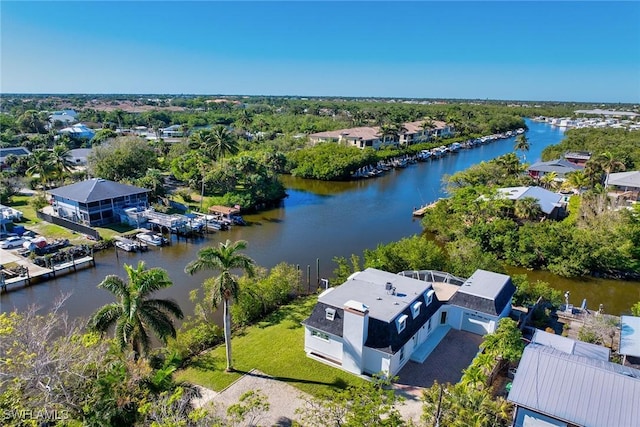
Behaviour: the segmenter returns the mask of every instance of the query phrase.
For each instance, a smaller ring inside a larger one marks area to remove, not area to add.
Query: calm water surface
[[[188,297],[189,290],[198,288],[209,273],[204,272],[190,277],[183,272],[185,265],[197,256],[198,249],[226,240],[246,239],[250,244],[246,252],[260,265],[270,268],[282,261],[300,265],[306,286],[307,280],[307,266],[310,266],[312,288],[318,277],[329,277],[335,267],[333,256],[349,256],[353,253],[361,255],[364,249],[421,232],[420,223],[411,216],[412,208],[445,196],[441,183],[442,176],[466,169],[472,165],[513,151],[514,141],[512,137],[458,153],[439,160],[412,165],[405,169],[391,171],[380,178],[350,182],[323,182],[283,177],[289,196],[279,208],[244,217],[250,225],[192,240],[173,240],[173,245],[162,248],[150,248],[149,252],[141,254],[116,253],[112,249],[96,255],[97,267],[88,269],[27,288],[16,289],[0,297],[0,310],[23,309],[30,304],[37,304],[46,309],[59,294],[72,293],[65,306],[72,317],[90,315],[97,307],[112,301],[112,295],[95,287],[108,274],[125,275],[121,265],[144,260],[148,267],[161,267],[166,269],[174,283],[172,288],[163,292],[161,296],[175,298],[189,315],[194,309]],[[531,279],[547,280],[560,290],[571,290],[571,302],[578,306],[586,297],[590,308],[604,302],[606,311],[613,313],[628,309],[633,302],[640,300],[640,283],[599,280],[572,280],[560,278],[543,272],[527,272]],[[527,162],[539,160],[543,147],[558,143],[563,137],[562,130],[542,124],[528,121],[531,149],[527,154]],[[320,262],[319,275],[316,269],[316,259]]]

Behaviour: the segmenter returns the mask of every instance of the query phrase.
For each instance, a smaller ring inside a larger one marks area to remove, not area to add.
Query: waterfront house
[[[582,426],[598,427],[621,426],[637,426],[640,419],[640,407],[637,403],[640,395],[640,371],[632,368],[617,364],[608,361],[608,349],[598,350],[593,345],[579,342],[566,338],[554,336],[550,341],[546,336],[541,342],[533,342],[526,347],[514,377],[507,399],[515,405],[514,427],[541,426],[561,426],[565,427]],[[542,331],[536,331],[537,336]]]
[[[580,171],[584,169],[584,166],[565,159],[558,159],[545,162],[536,162],[527,169],[530,176],[535,179],[539,179],[548,173],[555,172],[558,178],[562,179],[566,178],[566,174],[576,171]]]
[[[417,121],[404,123],[402,132],[399,133],[397,137],[391,138],[384,138],[380,133],[380,127],[360,127],[309,134],[310,142],[314,144],[322,142],[337,142],[363,149],[368,147],[376,149],[380,148],[384,145],[409,145],[430,140],[434,137],[448,137],[452,135],[453,131],[451,127],[444,122],[440,121],[433,121],[433,128],[423,128],[424,121]]]
[[[514,201],[514,202],[528,197],[536,199],[543,214],[548,218],[555,219],[561,218],[565,213],[566,203],[564,195],[550,191],[538,186],[521,186],[519,187],[508,187],[498,189],[498,195]]]
[[[344,283],[339,286],[325,290],[320,296],[310,316],[303,323],[305,327],[305,352],[310,357],[355,374],[374,374],[382,371],[393,377],[410,359],[422,364],[430,352],[451,328],[483,335],[494,331],[500,318],[507,316],[511,309],[511,301],[515,288],[509,276],[478,269],[469,279],[465,280],[443,272],[427,271],[410,271],[397,274],[369,268],[363,271],[355,273]]]
[[[55,215],[74,222],[90,226],[99,226],[119,221],[119,213],[128,207],[144,208],[148,207],[148,194],[149,190],[142,188],[98,178],[94,178],[48,191],[52,197],[52,207]]]
[[[640,171],[626,171],[628,172],[611,173],[608,177],[606,185],[609,193],[620,199],[622,198],[628,200],[636,201],[640,200]]]
[[[376,149],[380,148],[382,144],[381,136],[377,127],[356,127],[358,128],[343,129],[334,131],[320,132],[309,135],[311,143],[315,144],[325,142],[333,142],[342,143],[346,145],[364,149],[368,147]]]
[[[58,122],[66,126],[70,125],[77,121],[77,113],[73,110],[63,110],[57,111],[52,112],[49,116],[49,123],[54,126]]]
[[[575,151],[571,152],[566,152],[564,155],[564,159],[570,162],[580,166],[584,167],[591,157],[592,153],[584,151]]]

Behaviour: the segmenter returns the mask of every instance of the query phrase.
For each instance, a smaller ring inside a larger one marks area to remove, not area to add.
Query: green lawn
[[[315,395],[321,392],[335,388],[343,388],[363,380],[353,375],[306,357],[304,350],[304,327],[299,323],[308,316],[316,302],[316,297],[308,297],[283,307],[265,320],[236,334],[232,341],[232,347],[235,372],[225,373],[226,362],[224,345],[219,346],[191,362],[189,367],[177,373],[177,379],[197,384],[218,391],[223,389],[252,369],[257,369],[282,381],[286,382],[302,391]]]

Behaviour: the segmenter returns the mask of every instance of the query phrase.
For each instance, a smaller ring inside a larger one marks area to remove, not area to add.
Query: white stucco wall
[[[310,327],[305,327],[305,352],[309,353],[313,352],[341,362],[343,350],[342,338],[334,335],[328,334],[318,331],[329,336],[329,340],[325,340],[319,337],[312,335]]]
[[[365,347],[363,353],[363,368],[364,372],[371,374],[375,374],[385,370],[386,364],[383,363],[383,359],[390,359],[391,355],[378,350]]]

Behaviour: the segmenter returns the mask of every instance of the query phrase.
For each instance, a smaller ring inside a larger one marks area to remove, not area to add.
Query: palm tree
[[[557,180],[558,176],[557,172],[553,171],[552,171],[545,174],[540,178],[540,182],[544,188],[549,189],[554,189],[558,186],[558,182]]]
[[[515,203],[515,210],[514,212],[517,218],[528,220],[536,218],[541,215],[542,211],[541,211],[539,203],[537,199],[533,197],[523,197],[525,198],[518,199]]]
[[[172,318],[183,319],[183,314],[178,304],[173,300],[148,298],[151,294],[159,290],[170,287],[172,283],[165,270],[158,268],[146,269],[144,262],[140,261],[135,269],[128,264],[123,265],[128,277],[128,283],[115,275],[108,275],[98,286],[109,291],[115,296],[117,301],[103,306],[89,318],[89,328],[104,333],[115,325],[115,338],[121,349],[131,346],[136,355],[147,355],[151,345],[149,329],[165,344],[168,337],[176,337],[176,332]]]
[[[52,160],[52,154],[47,150],[41,149],[33,152],[29,160],[30,166],[26,171],[26,175],[31,176],[38,175],[41,182],[45,187],[48,182],[55,171]]]
[[[51,155],[51,162],[54,169],[59,179],[66,173],[71,172],[73,164],[72,161],[72,157],[70,151],[66,145],[62,144],[54,145]]]
[[[432,118],[428,117],[427,116],[421,124],[421,128],[425,134],[426,137],[425,140],[429,140],[431,131],[436,128],[435,122]]]
[[[584,170],[579,170],[570,173],[566,175],[566,179],[563,185],[566,188],[572,188],[577,190],[581,193],[582,191],[590,186],[590,181],[587,175]]]
[[[239,149],[239,145],[237,139],[233,137],[226,127],[220,125],[213,128],[211,132],[211,150],[216,161],[224,158],[228,155],[233,155],[238,153]]]
[[[203,270],[214,270],[220,273],[218,277],[207,279],[204,284],[205,289],[210,288],[210,293],[207,297],[211,298],[213,307],[217,308],[218,304],[222,301],[224,312],[224,333],[227,363],[227,371],[232,371],[231,330],[230,301],[237,301],[240,289],[237,276],[231,273],[232,268],[244,271],[251,278],[254,274],[255,262],[245,254],[238,252],[247,248],[247,242],[242,240],[234,242],[228,240],[224,243],[220,242],[218,247],[209,247],[202,249],[198,252],[198,258],[187,264],[185,272],[191,275]]]
[[[387,141],[387,137],[391,137],[391,141],[395,141],[395,139],[398,135],[398,133],[397,129],[394,125],[387,123],[383,124],[379,127],[378,135],[382,138],[382,142],[384,145]]]
[[[526,161],[526,152],[528,152],[530,148],[530,143],[527,138],[525,134],[521,134],[517,136],[515,140],[514,151],[518,151],[522,152],[523,163],[524,162]]]
[[[617,171],[625,171],[625,164],[617,159],[611,152],[604,152],[597,157],[596,160],[606,175],[605,178],[605,187],[607,186],[609,179],[610,174]]]

